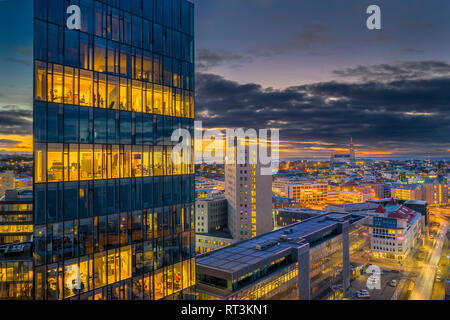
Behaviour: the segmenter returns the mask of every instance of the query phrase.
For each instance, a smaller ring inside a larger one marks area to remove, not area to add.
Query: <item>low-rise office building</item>
[[[0,245],[4,244],[31,241],[33,230],[33,209],[32,211],[33,195],[32,190],[28,189],[7,189],[3,197],[0,198]]]
[[[327,203],[328,197],[328,185],[325,183],[303,182],[305,183],[291,184],[285,186],[285,196],[289,198],[294,198],[299,202],[301,206],[316,205],[323,204]]]
[[[1,245],[0,248],[0,300],[33,300],[33,267],[32,244],[31,242],[26,242],[24,243],[20,243]]]
[[[343,191],[328,191],[328,196],[327,200],[328,204],[333,204],[354,203],[359,203],[364,202],[373,198],[371,194],[359,192]]]
[[[422,186],[419,184],[396,184],[391,187],[391,197],[394,198],[409,200],[422,200]]]
[[[350,285],[350,246],[353,239],[350,235],[353,229],[362,227],[363,217],[342,213],[327,213],[284,228],[201,255],[196,257],[196,290],[197,298],[201,300],[221,299],[240,300],[276,299],[297,298],[303,300],[327,298],[332,292],[333,285],[341,285],[345,291]]]
[[[223,230],[227,225],[228,216],[227,213],[227,200],[223,197],[217,196],[219,197],[213,197],[202,199],[196,200],[195,209],[196,216],[195,227],[196,233],[212,233]]]
[[[381,206],[377,211],[378,215],[369,218],[369,226],[370,248],[375,258],[385,258],[400,261],[404,260],[409,254],[423,233],[424,219],[421,214],[405,206],[399,206],[389,205],[384,208]]]
[[[211,197],[203,199],[197,199],[195,204],[196,216],[195,224],[196,236],[196,252],[201,254],[228,245],[235,242],[228,230],[227,224],[228,222],[228,210],[227,199],[221,195],[216,197]]]
[[[300,222],[313,217],[326,213],[325,211],[311,209],[305,208],[281,208],[274,210],[275,226],[276,229],[288,226],[295,223]]]
[[[196,253],[201,254],[209,252],[231,244],[236,242],[228,231],[219,231],[218,232],[206,233],[196,233]]]

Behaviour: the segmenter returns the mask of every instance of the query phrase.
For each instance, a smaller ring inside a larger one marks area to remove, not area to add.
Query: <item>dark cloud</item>
[[[207,71],[212,68],[218,66],[226,64],[226,65],[235,67],[245,62],[251,62],[251,58],[247,56],[232,53],[225,49],[219,50],[212,50],[204,48],[196,50],[196,66],[198,70],[203,71]]]
[[[305,143],[317,141],[326,142],[333,146],[344,146],[351,135],[362,145],[367,147],[420,150],[433,153],[446,151],[449,146],[450,126],[450,77],[445,77],[426,79],[406,79],[387,81],[327,82],[291,87],[281,90],[268,89],[254,83],[242,84],[225,79],[217,75],[200,73],[197,77],[197,120],[204,120],[204,127],[281,128],[281,139],[293,143]],[[399,66],[391,66],[392,70],[396,70]],[[386,64],[384,70],[391,70]]]
[[[269,57],[289,53],[294,51],[297,52],[301,51],[315,55],[318,47],[322,53],[327,55],[326,48],[338,40],[338,36],[333,31],[330,27],[319,21],[315,21],[311,23],[301,25],[296,33],[295,29],[291,36],[284,42],[276,45],[265,43],[262,45],[254,46],[248,50],[249,54],[253,57]]]
[[[24,59],[13,57],[9,57],[5,59],[7,60],[7,61],[18,64],[26,66],[31,66],[31,64],[30,60],[26,59]]]
[[[32,130],[32,111],[28,109],[18,108],[20,107],[10,105],[0,107],[0,134],[31,134]]]
[[[14,140],[8,139],[0,139],[0,145],[16,145],[21,143],[21,141]]]
[[[381,64],[369,66],[358,66],[354,68],[349,68],[342,70],[337,70],[333,72],[340,77],[359,79],[363,81],[388,81],[408,79],[408,80],[434,78],[443,76],[450,77],[450,64],[440,61],[406,61],[395,64]]]

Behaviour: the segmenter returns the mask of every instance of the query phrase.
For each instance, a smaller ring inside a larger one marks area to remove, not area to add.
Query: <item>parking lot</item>
[[[380,289],[369,289],[367,288],[367,282],[369,275],[365,274],[361,275],[352,281],[350,287],[347,292],[344,298],[354,300],[361,300],[365,299],[370,300],[390,300],[392,297],[397,287],[392,287],[388,284],[393,280],[397,280],[397,285],[400,281],[402,274],[400,273],[390,272],[384,271],[381,277],[380,284]],[[357,298],[356,293],[360,289],[368,289],[370,298]]]

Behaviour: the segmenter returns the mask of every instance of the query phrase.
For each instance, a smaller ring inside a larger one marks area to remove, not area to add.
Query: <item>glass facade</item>
[[[33,264],[30,258],[30,261],[10,261],[0,260],[0,300],[29,300],[33,299]]]
[[[193,4],[184,0],[35,0],[34,39],[34,258],[34,294],[36,299],[178,299],[195,283],[194,182],[194,164],[175,165],[172,160],[172,134],[175,129],[188,129],[194,137],[194,41]],[[80,30],[71,30],[66,26],[67,8],[73,4],[80,8]]]

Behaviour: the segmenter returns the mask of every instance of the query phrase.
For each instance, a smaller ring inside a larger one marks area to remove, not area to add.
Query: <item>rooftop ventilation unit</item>
[[[269,240],[256,244],[255,249],[259,251],[261,251],[273,246],[277,245],[278,243],[278,241],[274,240]]]
[[[280,237],[280,241],[283,242],[295,244],[298,244],[305,241],[305,238],[298,238],[300,237],[293,238],[287,236],[287,235],[283,235]]]

